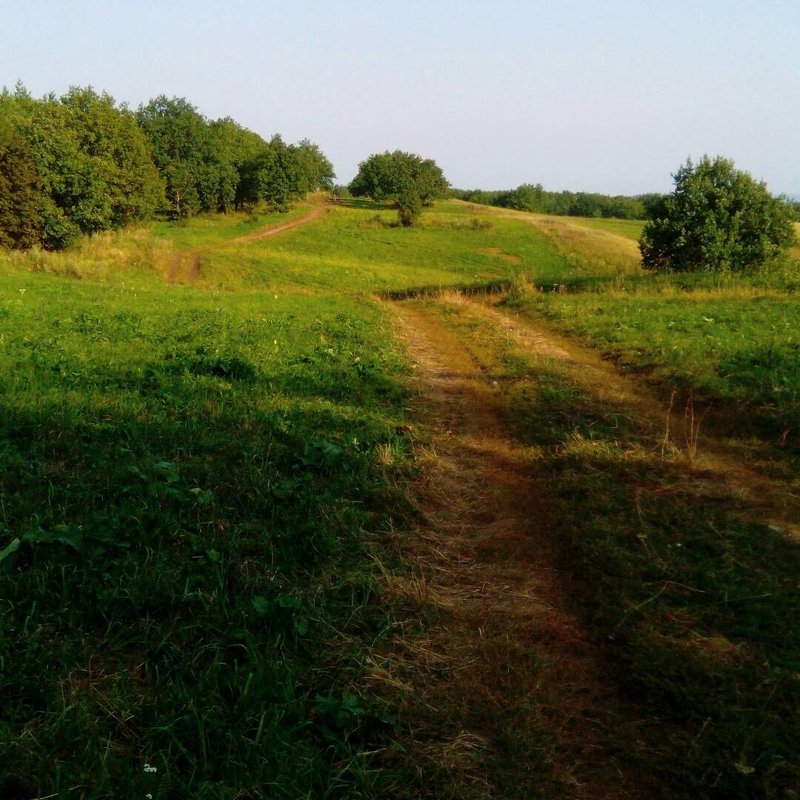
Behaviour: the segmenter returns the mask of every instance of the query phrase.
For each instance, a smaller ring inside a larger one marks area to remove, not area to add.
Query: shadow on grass
[[[537,388],[511,389],[509,423],[524,442],[545,447],[548,454],[536,471],[552,488],[558,513],[561,568],[576,579],[576,603],[604,645],[620,686],[643,709],[642,744],[653,756],[668,798],[788,797],[800,781],[800,630],[795,622],[800,618],[800,544],[758,518],[716,475],[690,470],[683,461],[662,458],[625,410],[586,395],[560,374],[544,370],[536,376]]]
[[[391,203],[383,203],[366,198],[344,197],[340,197],[333,204],[346,208],[380,211],[396,210],[396,205]]]
[[[401,448],[388,421],[356,414],[346,419],[331,405],[315,408],[288,399],[266,409],[229,396],[213,409],[199,387],[193,402],[164,394],[112,412],[100,394],[76,407],[58,400],[25,409],[4,401],[0,426],[0,631],[0,796],[30,799],[90,784],[86,796],[182,796],[216,798],[277,781],[295,796],[306,796],[327,785],[362,787],[367,751],[380,749],[388,728],[378,708],[346,692],[359,670],[360,652],[387,628],[387,609],[375,600],[376,583],[366,541],[386,523],[384,508],[399,508],[373,457],[378,443]]]

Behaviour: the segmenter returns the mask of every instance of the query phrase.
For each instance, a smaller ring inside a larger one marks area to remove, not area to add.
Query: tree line
[[[634,196],[612,196],[594,193],[562,191],[558,192],[545,190],[541,184],[524,183],[515,189],[492,191],[478,189],[470,190],[452,189],[453,197],[471,202],[523,211],[564,216],[596,217],[628,219],[642,219],[647,217],[650,211],[661,198],[660,194],[652,193]]]
[[[209,120],[185,99],[160,96],[134,110],[91,88],[74,87],[61,97],[51,94],[36,100],[19,83],[14,91],[0,91],[0,246],[24,249],[38,244],[50,250],[66,247],[81,235],[120,227],[159,214],[174,220],[205,212],[224,212],[263,204],[282,212],[306,192],[332,186],[334,167],[317,146],[307,140],[287,145],[278,134],[267,140],[229,118]]]

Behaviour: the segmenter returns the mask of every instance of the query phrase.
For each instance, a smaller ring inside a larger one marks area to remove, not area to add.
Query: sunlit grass
[[[602,231],[627,238],[637,242],[640,236],[645,223],[643,220],[631,220],[596,218],[586,218],[570,217],[570,221],[576,224],[595,230]]]
[[[205,285],[218,288],[251,287],[267,290],[376,292],[421,287],[455,285],[477,285],[510,278],[518,272],[530,272],[547,281],[565,275],[565,263],[547,239],[517,221],[498,219],[486,220],[466,213],[456,203],[442,203],[424,214],[421,226],[409,229],[393,227],[395,214],[390,211],[335,209],[313,225],[298,229],[287,236],[211,252],[203,259],[202,280]],[[515,258],[510,264],[508,254]]]
[[[231,240],[308,214],[301,206],[288,217],[228,215],[99,235],[64,253],[0,253],[0,593],[0,742],[0,795],[42,797],[81,785],[84,797],[132,796],[220,798],[275,789],[287,796],[389,796],[370,759],[390,742],[395,722],[361,684],[370,646],[402,619],[380,596],[381,549],[406,512],[403,487],[412,449],[403,431],[408,367],[374,292],[508,282],[517,287],[511,306],[577,335],[669,391],[675,386],[696,390],[732,412],[733,425],[752,417],[775,439],[798,425],[798,279],[791,263],[746,279],[714,276],[651,276],[641,272],[633,224],[506,214],[448,201],[425,211],[418,228],[396,228],[394,211],[368,202],[361,208],[334,207],[314,224],[246,245]],[[710,548],[749,593],[767,594],[770,572],[745,574],[763,558],[783,558],[770,533],[725,513],[710,527],[684,494],[668,526],[660,523],[675,509],[658,490],[677,479],[673,466],[642,463],[639,442],[619,443],[620,415],[601,413],[571,386],[540,369],[540,384],[510,387],[512,430],[555,458],[549,465],[571,526],[567,543],[604,635],[657,584],[646,549],[624,533],[642,525],[669,579],[708,580]],[[704,685],[716,657],[728,687],[737,634],[718,613],[719,586],[713,585],[694,637],[663,622],[686,599],[671,589],[650,603],[650,613],[628,615],[620,634],[637,681],[682,704],[681,663]],[[164,282],[177,255],[202,250],[191,286]],[[722,734],[703,729],[697,764],[730,746]],[[497,380],[528,375],[507,353]],[[686,528],[702,533],[691,553],[674,547]],[[757,733],[768,754],[785,751],[761,734],[775,722],[771,710]],[[628,569],[640,575],[611,585],[606,577]],[[763,769],[751,746],[741,767]],[[747,614],[751,623],[771,613],[763,603]],[[769,618],[769,632],[783,631],[781,619]],[[760,547],[747,551],[748,537],[760,537]]]

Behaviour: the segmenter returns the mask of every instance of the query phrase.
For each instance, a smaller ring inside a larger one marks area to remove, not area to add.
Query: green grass
[[[516,303],[519,310],[544,316],[561,329],[580,336],[623,366],[640,372],[667,394],[677,388],[685,396],[690,390],[714,404],[731,428],[746,428],[769,437],[780,437],[786,430],[795,440],[800,432],[800,374],[797,369],[800,352],[800,305],[795,292],[755,285],[751,280],[702,287],[702,280],[680,289],[687,279],[646,277],[609,286],[601,284],[596,290],[558,293],[530,293]]]
[[[403,498],[393,486],[404,466],[405,441],[394,432],[403,417],[402,365],[379,307],[334,295],[312,298],[207,293],[158,285],[132,289],[7,270],[0,295],[0,683],[0,794],[4,797],[72,796],[99,797],[243,797],[358,796],[372,781],[367,754],[387,733],[386,712],[355,693],[363,654],[391,623],[387,608],[376,602],[375,554]],[[379,448],[393,452],[395,466],[387,466]]]
[[[561,263],[547,239],[516,223],[481,224],[445,204],[413,232],[392,227],[390,210],[336,210],[314,224],[268,241],[213,247],[285,217],[249,221],[234,215],[97,236],[64,253],[0,254],[0,742],[0,796],[26,798],[53,795],[82,797],[328,797],[387,796],[399,791],[407,765],[376,773],[374,757],[390,746],[397,722],[361,682],[370,649],[404,618],[381,593],[380,560],[392,559],[391,532],[408,514],[403,488],[410,461],[408,439],[397,432],[404,419],[406,366],[383,308],[369,293],[418,286],[512,280],[518,259],[556,271]],[[207,246],[195,286],[166,285],[162,278],[177,253]]]
[[[800,286],[800,262],[796,248],[777,261],[751,273],[735,275],[709,273],[648,275],[635,267],[610,274],[604,262],[614,259],[598,253],[609,246],[609,238],[572,240],[564,223],[547,217],[537,223],[563,251],[571,269],[554,286],[544,281],[532,281],[532,291],[519,292],[511,304],[517,311],[543,317],[560,330],[584,340],[627,369],[639,372],[666,397],[677,388],[683,400],[692,392],[712,406],[717,423],[729,431],[800,443],[800,372],[797,368],[800,345],[797,335],[800,312],[797,290]],[[612,232],[632,238],[642,224],[636,221],[579,219],[569,222],[602,232]]]
[[[570,220],[578,224],[594,230],[602,231],[620,236],[636,241],[638,241],[645,223],[643,220],[630,220],[603,218],[583,218],[571,217]]]
[[[456,203],[443,203],[426,212],[418,229],[395,228],[395,212],[373,205],[333,209],[323,219],[279,237],[242,245],[229,240],[288,218],[218,217],[98,236],[65,253],[0,254],[0,743],[0,796],[29,800],[34,797],[377,797],[401,794],[406,766],[391,741],[401,722],[363,686],[373,644],[409,622],[381,593],[379,560],[391,559],[391,531],[405,522],[409,444],[402,435],[408,368],[375,292],[510,282],[537,287],[517,294],[514,307],[580,336],[663,387],[693,388],[771,436],[797,425],[797,302],[791,269],[744,280],[631,277],[630,252],[617,262],[608,241],[556,244],[529,224]],[[662,764],[666,780],[716,781],[717,796],[791,797],[790,746],[797,736],[777,718],[796,703],[796,557],[769,528],[753,523],[736,504],[675,487],[677,467],[640,460],[638,436],[616,409],[600,409],[561,378],[542,372],[539,384],[510,385],[516,435],[544,449],[565,522],[564,553],[599,630],[619,643],[621,681],[652,694],[661,717],[685,732],[672,746],[686,761]],[[177,252],[206,247],[195,286],[167,286],[162,279]],[[659,729],[656,723],[642,735],[657,762]],[[508,354],[497,380],[518,380]],[[580,260],[596,244],[594,262]]]
[[[409,229],[390,227],[395,221],[396,212],[371,209],[335,209],[315,225],[299,229],[288,236],[210,252],[203,260],[203,283],[210,288],[221,289],[249,287],[259,291],[328,291],[366,293],[452,285],[478,285],[511,278],[514,274],[531,270],[543,280],[553,280],[564,272],[564,261],[545,237],[512,220],[492,219],[469,213],[455,203],[445,203],[424,214],[421,226]]]
[[[312,207],[308,202],[297,206],[287,213],[258,213],[232,212],[222,215],[200,215],[178,222],[158,221],[151,227],[154,238],[169,240],[178,248],[214,245],[230,241],[232,239],[254,233],[260,230],[281,225],[299,218],[308,213]]]

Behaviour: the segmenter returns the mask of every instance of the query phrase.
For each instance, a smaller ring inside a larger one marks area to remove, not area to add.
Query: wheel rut
[[[434,619],[424,646],[408,643],[404,661],[413,681],[409,715],[417,719],[413,749],[415,760],[445,765],[458,797],[568,797],[589,799],[648,797],[647,780],[632,764],[619,764],[614,749],[621,734],[635,740],[636,714],[622,702],[604,676],[604,654],[570,606],[568,579],[556,566],[557,525],[546,481],[537,472],[535,455],[511,436],[502,422],[502,393],[485,374],[469,345],[414,302],[393,305],[398,334],[414,362],[415,417],[430,433],[430,446],[416,451],[422,475],[414,490],[422,522],[403,555],[417,566],[415,584],[406,588]],[[420,719],[420,707],[430,711]]]

